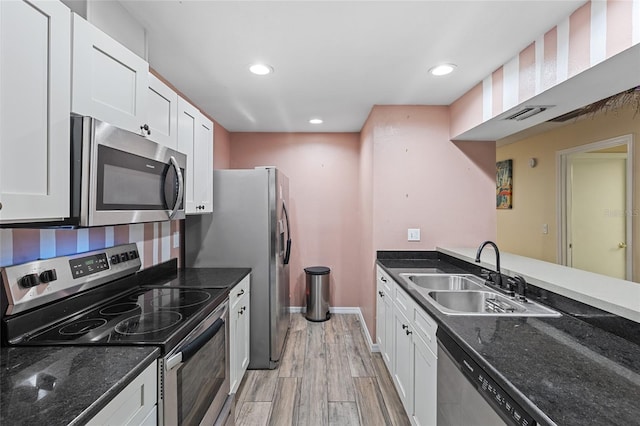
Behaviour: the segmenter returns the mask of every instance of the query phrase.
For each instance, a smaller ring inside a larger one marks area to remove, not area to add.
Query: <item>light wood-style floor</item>
[[[318,323],[308,322],[302,314],[292,314],[292,324],[279,368],[275,370],[248,370],[236,394],[236,424],[241,426],[274,425],[410,425],[380,354],[369,351],[358,316],[346,314],[333,314],[329,321]]]

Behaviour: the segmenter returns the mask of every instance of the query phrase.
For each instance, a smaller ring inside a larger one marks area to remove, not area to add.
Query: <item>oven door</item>
[[[164,378],[160,377],[159,408],[160,425],[213,425],[226,400],[230,390],[229,370],[228,323],[228,302],[225,302],[211,314],[185,339],[173,350],[166,355],[160,368]]]
[[[186,156],[138,135],[94,119],[82,117],[82,140],[83,172],[80,187],[80,226],[95,226],[184,219],[184,199]]]

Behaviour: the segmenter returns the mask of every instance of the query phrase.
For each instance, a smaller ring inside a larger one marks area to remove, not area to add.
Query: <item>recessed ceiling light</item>
[[[257,75],[267,75],[273,73],[274,71],[273,67],[269,66],[270,65],[259,63],[258,63],[251,65],[249,68],[250,72]]]
[[[443,64],[432,68],[429,71],[432,75],[437,76],[441,76],[449,74],[456,68],[456,65],[452,64]]]
[[[314,124],[322,124],[323,122],[323,120],[318,118],[314,118],[309,120],[309,123]]]

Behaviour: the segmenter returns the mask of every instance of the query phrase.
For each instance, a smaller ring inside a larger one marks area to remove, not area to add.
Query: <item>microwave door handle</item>
[[[170,164],[174,167],[178,181],[178,193],[175,204],[172,209],[169,213],[169,220],[173,219],[178,212],[180,204],[182,200],[184,192],[184,182],[181,170],[174,156],[170,156]]]
[[[186,345],[177,353],[168,358],[166,362],[166,370],[170,371],[178,365],[187,361],[217,334],[224,326],[225,322],[223,318],[219,318],[206,330],[194,340]]]

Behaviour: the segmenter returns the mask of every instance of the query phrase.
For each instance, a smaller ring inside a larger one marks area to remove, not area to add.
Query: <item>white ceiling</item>
[[[149,64],[229,131],[274,132],[359,132],[373,105],[449,105],[484,78],[570,14],[586,1],[555,0],[551,1],[304,1],[187,1],[121,0],[122,5],[148,30]],[[276,73],[262,77],[251,75],[246,68],[255,61],[263,61],[274,67]],[[458,67],[452,75],[435,78],[426,72],[429,68],[440,63],[455,63]],[[324,125],[312,125],[307,122],[312,117],[324,118]]]

